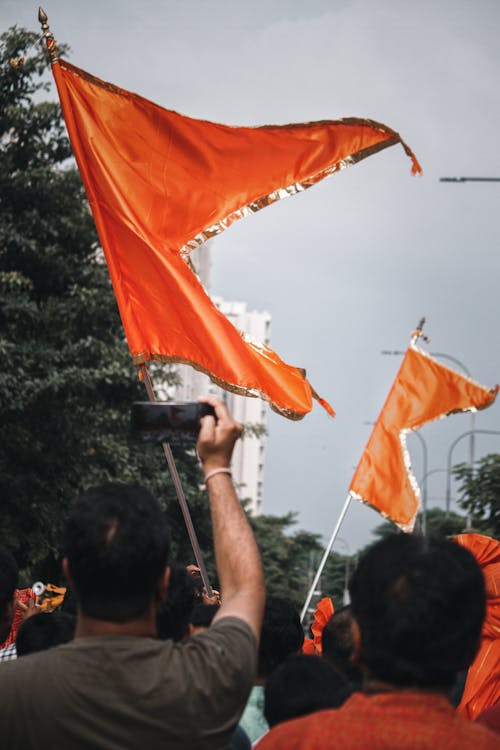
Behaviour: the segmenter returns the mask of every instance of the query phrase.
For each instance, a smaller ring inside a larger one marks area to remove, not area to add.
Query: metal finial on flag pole
[[[49,54],[50,62],[53,63],[57,61],[58,57],[57,48],[54,36],[50,30],[48,23],[48,18],[46,13],[40,5],[38,15],[38,19],[41,25],[43,36],[46,40],[47,48]]]
[[[173,482],[175,487],[178,500],[195,557],[206,592],[209,597],[213,596],[213,591],[209,581],[207,572],[187,503],[171,449],[169,444],[165,442],[162,445]],[[140,364],[140,370],[149,400],[152,402],[156,401],[151,379],[149,372],[145,364]]]
[[[430,343],[430,338],[426,336],[423,332],[423,328],[426,321],[426,317],[422,317],[419,322],[416,328],[411,335],[411,340],[412,344],[416,344],[419,338],[422,338],[425,343]]]

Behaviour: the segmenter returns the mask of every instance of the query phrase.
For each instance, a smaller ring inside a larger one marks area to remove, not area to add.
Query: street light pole
[[[496,177],[441,177],[438,181],[445,182],[457,183],[474,182],[500,182],[500,178]]]
[[[422,515],[421,532],[423,536],[427,536],[427,487],[428,465],[428,451],[426,442],[422,435],[417,431],[412,431],[410,434],[418,438],[422,446],[423,458],[423,468],[422,491]]]
[[[345,561],[344,576],[343,606],[350,604],[349,587],[348,589],[350,570],[350,566],[351,554],[350,547],[346,540],[341,537],[337,537],[337,542],[339,542],[345,546],[347,552],[347,556]]]
[[[447,475],[446,498],[446,514],[449,515],[451,502],[451,478],[452,456],[453,451],[456,446],[463,438],[469,436],[471,431],[469,430],[458,436],[451,444],[448,452],[447,465]],[[474,430],[474,434],[479,434],[500,435],[500,431],[492,430]]]

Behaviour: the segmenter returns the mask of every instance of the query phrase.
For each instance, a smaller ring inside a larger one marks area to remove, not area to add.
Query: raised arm
[[[232,419],[224,403],[216,398],[208,396],[199,399],[214,406],[217,420],[210,416],[203,417],[197,447],[205,476],[210,503],[217,570],[220,584],[222,604],[215,618],[234,616],[246,621],[259,639],[265,596],[264,582],[260,554],[252,532],[235,492],[230,474],[217,470],[229,468],[234,446],[242,431],[242,427]]]

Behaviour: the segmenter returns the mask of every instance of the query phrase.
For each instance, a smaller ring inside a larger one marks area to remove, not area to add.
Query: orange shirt
[[[500,737],[487,729],[459,716],[445,697],[431,694],[395,692],[370,695],[355,692],[340,709],[320,711],[301,718],[275,726],[257,745],[257,750],[347,750],[469,750],[500,750]]]

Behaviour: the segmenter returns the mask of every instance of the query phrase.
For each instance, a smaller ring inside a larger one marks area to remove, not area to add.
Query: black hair
[[[259,648],[258,663],[258,676],[267,677],[289,654],[298,652],[301,648],[304,640],[304,634],[298,613],[291,601],[285,598],[267,595],[266,600]]]
[[[197,604],[193,609],[189,623],[195,627],[209,627],[220,608],[218,604]]]
[[[18,582],[18,567],[13,555],[6,549],[0,546],[0,617],[5,616],[5,611],[8,605],[12,602]]]
[[[326,624],[322,633],[322,656],[332,663],[336,668],[344,674],[349,681],[359,687],[362,680],[362,674],[359,666],[353,663],[352,659],[354,648],[352,633],[352,625],[353,619],[351,606],[347,605],[335,611]]]
[[[441,538],[423,537],[415,535],[394,534],[379,542],[367,551],[353,575],[350,586],[352,611],[361,631],[361,659],[371,676],[397,686],[413,686],[425,688],[450,688],[457,673],[471,662],[478,647],[481,628],[485,613],[485,587],[482,572],[472,554],[457,544]]]
[[[75,595],[71,588],[68,585],[62,602],[58,610],[62,612],[67,612],[68,614],[75,615],[77,614],[77,600]]]
[[[351,695],[351,690],[345,677],[327,661],[316,655],[296,654],[288,657],[268,678],[265,685],[264,714],[270,727],[282,722],[324,709],[339,707]]]
[[[156,587],[165,569],[169,554],[169,541],[167,523],[159,504],[147,489],[137,484],[109,484],[90,489],[78,498],[71,510],[66,526],[65,551],[74,590],[83,614],[96,619],[117,622],[125,622],[143,616],[155,594]]]
[[[157,625],[158,637],[162,639],[172,639],[179,642],[187,635],[189,623],[196,599],[195,584],[192,576],[181,563],[172,563],[171,568],[169,586],[166,598],[159,607],[157,613]]]
[[[73,640],[76,623],[76,617],[66,612],[55,611],[53,612],[41,612],[30,617],[21,623],[16,639],[16,646],[17,656],[21,657],[28,654],[48,649],[67,642]]]

